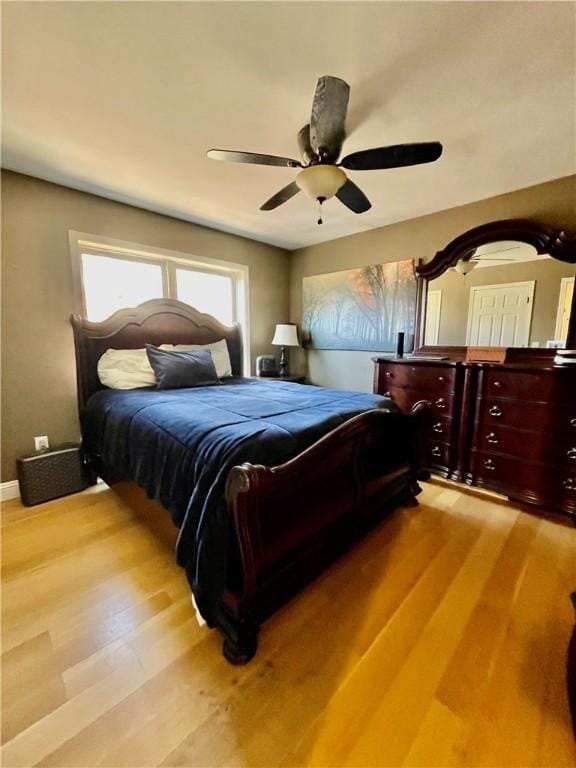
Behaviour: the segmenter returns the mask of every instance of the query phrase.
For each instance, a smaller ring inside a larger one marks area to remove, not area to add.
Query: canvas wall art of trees
[[[398,332],[404,332],[408,349],[414,334],[417,285],[413,261],[405,260],[308,277],[303,279],[303,330],[307,346],[319,349],[382,351],[395,351]]]

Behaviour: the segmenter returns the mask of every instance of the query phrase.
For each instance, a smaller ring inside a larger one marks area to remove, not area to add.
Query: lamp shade
[[[273,345],[282,346],[292,346],[297,347],[299,344],[297,333],[297,329],[295,324],[277,324],[272,342]]]
[[[338,167],[334,165],[315,165],[306,168],[299,172],[295,180],[298,187],[313,199],[319,199],[326,200],[334,196],[347,180],[346,174]]]
[[[473,270],[477,264],[477,262],[468,260],[468,261],[459,260],[455,266],[456,271],[465,276],[467,274]]]

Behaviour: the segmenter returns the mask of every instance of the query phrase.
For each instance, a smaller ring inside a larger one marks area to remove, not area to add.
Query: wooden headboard
[[[76,314],[69,316],[73,328],[76,360],[78,407],[81,415],[88,398],[95,392],[104,388],[97,375],[97,361],[107,349],[131,349],[144,347],[147,342],[155,345],[168,344],[206,344],[225,339],[228,347],[233,375],[242,375],[242,338],[239,324],[227,327],[210,315],[202,313],[188,305],[173,299],[155,299],[143,303],[134,308],[120,310],[102,322],[91,322]]]

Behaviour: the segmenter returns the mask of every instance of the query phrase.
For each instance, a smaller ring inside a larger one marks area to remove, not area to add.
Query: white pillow
[[[115,389],[129,389],[147,387],[154,387],[156,383],[154,372],[148,360],[145,349],[108,349],[98,361],[97,370],[100,381],[104,386]]]
[[[211,352],[218,378],[232,377],[232,368],[226,340],[223,339],[216,342],[204,345],[163,345],[159,348],[171,351],[193,351],[206,349]]]
[[[110,349],[105,352],[98,361],[97,370],[100,381],[104,386],[114,389],[130,389],[156,386],[156,378],[144,348],[136,349]],[[232,369],[226,340],[220,341],[205,345],[161,345],[160,348],[171,351],[193,351],[206,349],[211,352],[218,378],[232,377]]]

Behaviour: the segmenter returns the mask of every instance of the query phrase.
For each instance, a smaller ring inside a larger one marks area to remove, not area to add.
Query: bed
[[[239,326],[224,326],[215,319],[173,299],[158,299],[118,312],[99,324],[71,315],[76,355],[78,397],[84,459],[93,480],[99,475],[114,489],[141,489],[131,497],[142,500],[145,492],[157,517],[171,518],[178,533],[176,555],[186,574],[200,611],[210,627],[217,627],[224,635],[223,654],[230,663],[246,663],[256,653],[259,625],[381,518],[399,506],[416,504],[418,467],[416,444],[425,403],[418,404],[410,415],[400,413],[391,401],[376,395],[344,392],[305,385],[242,377],[242,340]],[[122,391],[103,388],[97,374],[97,362],[107,349],[137,349],[149,344],[206,344],[226,340],[233,375],[217,386],[170,390],[142,389]]]

